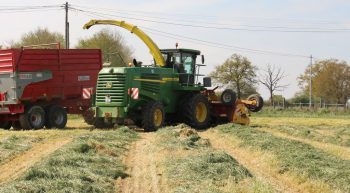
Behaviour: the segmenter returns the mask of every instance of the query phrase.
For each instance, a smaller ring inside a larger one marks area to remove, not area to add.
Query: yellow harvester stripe
[[[179,81],[179,78],[162,78],[162,80],[147,79],[146,79],[137,78],[133,80],[139,81],[150,82],[165,83],[168,81]]]

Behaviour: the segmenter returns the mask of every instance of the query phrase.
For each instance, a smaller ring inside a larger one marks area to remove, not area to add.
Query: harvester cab
[[[231,101],[227,103],[217,100],[212,100],[213,92],[205,88],[211,86],[211,81],[209,77],[203,77],[203,84],[199,83],[199,77],[204,75],[199,74],[200,67],[204,65],[204,58],[198,50],[177,48],[175,49],[159,49],[150,37],[136,26],[127,23],[123,21],[107,20],[92,20],[84,25],[85,30],[97,24],[118,26],[127,30],[139,37],[146,45],[149,49],[154,59],[154,65],[142,66],[140,62],[134,60],[133,65],[126,67],[107,67],[102,69],[98,76],[95,101],[94,106],[92,110],[95,116],[94,125],[99,128],[112,126],[115,124],[123,124],[132,122],[141,127],[146,131],[153,131],[163,126],[165,122],[183,122],[192,127],[199,129],[203,129],[213,125],[213,120],[225,116],[227,121],[236,122],[242,124],[249,124],[249,119],[246,112],[249,105],[253,108],[258,104],[261,106],[262,102],[241,101],[236,99],[231,92],[223,99]],[[201,56],[202,64],[197,64],[197,56]],[[236,105],[241,104],[237,112]]]
[[[165,61],[165,65],[164,67],[168,68],[172,68],[174,72],[179,74],[179,82],[183,85],[189,86],[190,85],[194,85],[198,83],[198,77],[203,75],[199,75],[199,68],[204,65],[204,57],[205,56],[201,55],[202,59],[202,64],[197,64],[196,61],[197,57],[200,55],[200,51],[196,50],[188,49],[162,49],[161,52],[163,57]]]

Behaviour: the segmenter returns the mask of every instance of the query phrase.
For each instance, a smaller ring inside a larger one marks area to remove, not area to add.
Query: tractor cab
[[[202,54],[202,64],[196,64],[196,60],[198,55],[200,55],[200,51],[196,50],[188,49],[162,49],[161,52],[163,56],[165,63],[165,68],[173,68],[174,72],[179,74],[179,80],[181,84],[188,85],[194,85],[198,79],[199,74],[198,74],[200,65],[201,66],[203,66],[204,61],[204,57]]]

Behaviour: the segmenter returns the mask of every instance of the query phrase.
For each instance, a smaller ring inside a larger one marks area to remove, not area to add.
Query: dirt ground
[[[127,172],[130,177],[123,179],[118,179],[117,184],[120,190],[119,193],[160,193],[167,192],[166,189],[165,179],[164,179],[162,170],[157,163],[157,152],[155,152],[154,142],[155,138],[155,133],[148,133],[140,132],[141,139],[137,141],[132,144],[129,151],[127,155],[123,161],[127,168]]]
[[[0,184],[8,182],[13,180],[19,177],[24,172],[29,168],[38,162],[42,160],[42,159],[55,151],[71,141],[73,139],[70,137],[59,137],[61,138],[52,139],[50,138],[41,143],[36,144],[35,143],[31,149],[15,157],[14,159],[10,160],[2,165],[0,165]]]

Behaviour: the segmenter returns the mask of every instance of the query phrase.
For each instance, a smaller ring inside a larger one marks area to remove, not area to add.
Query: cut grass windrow
[[[292,136],[299,137],[316,141],[324,143],[329,143],[341,146],[350,147],[350,126],[344,127],[346,126],[337,126],[339,127],[330,126],[324,127],[326,126],[304,126],[298,125],[296,126],[292,125],[288,125],[270,126],[266,125],[266,127],[270,128],[277,131],[285,133]]]
[[[314,147],[322,150],[328,153],[336,156],[342,159],[346,160],[350,160],[350,148],[342,146],[340,146],[328,143],[324,143],[316,141],[311,140],[306,138],[295,137],[287,134],[283,132],[277,131],[273,129],[269,128],[265,128],[264,127],[260,128],[257,128],[257,130],[262,131],[273,134],[274,136],[288,139],[298,141],[303,143],[308,144]]]
[[[70,143],[64,146],[25,172],[23,176],[16,180],[6,184],[0,187],[0,192],[86,192],[115,192],[115,179],[127,177],[124,165],[122,164],[120,156],[127,150],[127,145],[137,138],[137,134],[126,128],[109,131],[94,131],[88,134],[83,135],[75,139]]]
[[[42,141],[43,139],[42,137],[22,136],[13,134],[6,137],[1,138],[0,141],[0,164],[1,164],[12,159],[14,156],[19,154],[31,148],[33,144]]]
[[[302,177],[308,178],[312,180],[319,180],[327,184],[335,189],[341,190],[345,192],[350,192],[350,160],[343,160],[338,158],[312,146],[301,142],[278,137],[266,132],[256,130],[250,127],[237,126],[232,124],[225,124],[217,127],[221,132],[239,138],[242,146],[253,148],[264,151],[273,153],[280,162],[279,173],[292,172]]]
[[[221,151],[217,151],[212,148],[208,139],[204,139],[199,136],[197,132],[191,129],[187,129],[187,126],[182,125],[177,127],[170,127],[157,132],[157,145],[162,153],[164,158],[163,163],[166,168],[165,172],[167,177],[171,192],[181,193],[190,192],[213,193],[230,192],[275,192],[275,190],[267,183],[257,179],[241,164],[233,157],[225,152]]]

